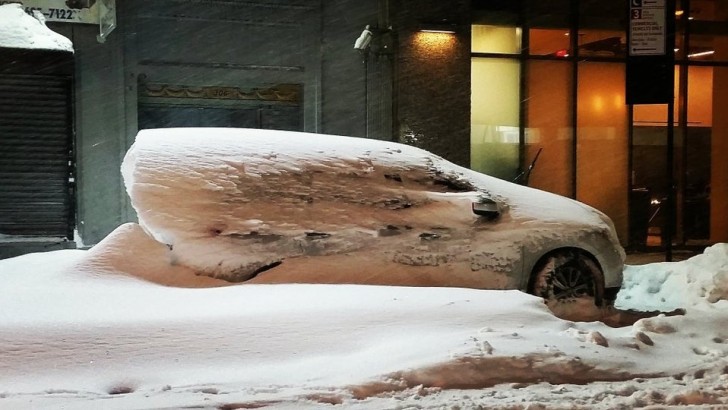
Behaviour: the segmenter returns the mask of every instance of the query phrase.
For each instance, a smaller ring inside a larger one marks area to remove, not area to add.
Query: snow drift
[[[73,46],[71,41],[67,38],[49,29],[45,24],[45,19],[43,15],[36,11],[32,16],[26,13],[21,4],[9,3],[11,4],[0,4],[0,47],[23,49],[38,49],[53,50],[73,52]]]

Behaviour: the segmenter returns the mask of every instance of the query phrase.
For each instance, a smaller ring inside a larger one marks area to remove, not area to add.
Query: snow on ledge
[[[21,4],[13,3],[0,5],[0,47],[8,48],[27,49],[40,49],[73,52],[73,44],[69,39],[49,29],[45,23],[45,19],[42,14],[35,12],[33,16],[26,13]]]

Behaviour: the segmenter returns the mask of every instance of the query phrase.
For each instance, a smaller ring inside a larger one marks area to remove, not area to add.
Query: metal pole
[[[666,219],[664,225],[665,233],[662,237],[666,240],[665,249],[665,258],[667,262],[672,262],[672,238],[674,230],[675,220],[675,185],[673,169],[674,165],[674,101],[672,99],[667,105],[667,121],[668,125],[667,132],[667,145],[666,166],[668,186],[667,199]]]

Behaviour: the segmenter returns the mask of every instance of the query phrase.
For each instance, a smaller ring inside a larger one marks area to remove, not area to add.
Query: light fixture
[[[435,21],[425,22],[420,25],[419,31],[425,33],[453,34],[456,34],[458,25],[447,19],[444,19]]]
[[[712,55],[716,52],[713,50],[709,50],[707,51],[699,52],[688,54],[689,59],[690,58],[701,57],[711,55]]]
[[[454,30],[438,29],[421,29],[420,32],[427,33],[439,33],[450,34],[454,34],[456,33]]]
[[[684,10],[676,10],[675,13],[676,16],[680,16],[684,14]]]
[[[373,34],[370,28],[370,25],[366,25],[366,26],[360,35],[356,40],[354,44],[354,48],[360,51],[364,51],[368,50],[372,40]]]

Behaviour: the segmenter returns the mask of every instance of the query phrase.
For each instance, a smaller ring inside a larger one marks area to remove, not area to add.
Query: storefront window
[[[689,43],[688,58],[692,61],[713,61],[728,62],[728,0],[691,0],[689,10],[687,14],[689,30]]]
[[[626,57],[626,30],[627,18],[626,14],[628,9],[626,1],[581,0],[579,4],[579,30],[578,37],[579,57],[622,58]]]
[[[472,52],[479,53],[519,54],[521,49],[521,29],[516,27],[506,27],[486,25],[472,25]]]
[[[529,176],[527,185],[569,197],[573,196],[572,188],[573,174],[572,102],[572,63],[563,61],[552,61],[534,60],[528,62],[527,96],[526,143],[525,168],[539,155]]]
[[[728,22],[728,1],[724,0],[690,0],[690,11],[689,15],[692,20],[699,21]]]
[[[667,151],[668,131],[667,124],[668,104],[653,104],[641,105],[633,105],[632,143],[631,147],[632,165],[630,179],[630,219],[629,223],[630,245],[638,249],[646,247],[659,247],[665,245],[663,235],[665,229],[667,209],[665,200],[669,191],[669,180],[667,170]],[[679,104],[673,104],[674,146],[674,159],[675,177],[679,173],[676,169],[681,167],[679,154],[682,143],[679,121]],[[676,66],[674,78],[676,102],[679,94],[680,69]]]
[[[518,60],[499,58],[473,58],[471,65],[471,80],[472,84],[471,103],[471,169],[507,180],[513,180],[516,176],[519,163],[519,142],[520,64]]]
[[[707,35],[691,34],[689,44],[688,59],[691,61],[715,61],[728,62],[728,26],[725,35]]]
[[[709,190],[710,204],[710,242],[728,242],[728,192],[728,161],[724,158],[728,150],[728,67],[721,67],[713,67],[712,84],[712,105],[713,109],[711,133],[711,150],[713,154],[710,159],[711,171]]]
[[[529,55],[548,56],[564,58],[571,56],[570,45],[570,34],[568,29],[537,29],[533,28],[529,30]]]
[[[628,126],[627,109],[625,103],[625,68],[623,64],[599,62],[579,62],[577,96],[577,199],[605,212],[613,221],[619,235],[623,242],[627,242],[628,140]]]
[[[567,57],[572,54],[570,47],[570,34],[569,30],[570,6],[570,0],[554,0],[547,2],[536,0],[525,0],[524,3],[526,18],[526,23],[529,28],[529,54],[541,56]]]

